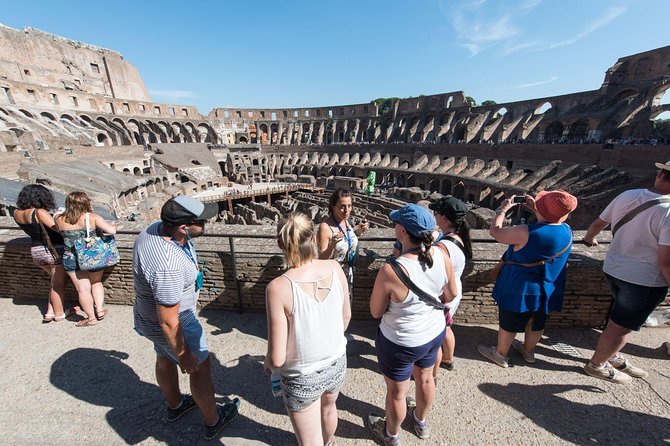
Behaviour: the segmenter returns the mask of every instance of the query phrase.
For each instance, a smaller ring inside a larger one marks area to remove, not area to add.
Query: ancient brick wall
[[[282,273],[282,259],[274,238],[275,229],[271,227],[221,225],[208,225],[208,235],[197,240],[197,246],[205,277],[205,284],[201,294],[200,303],[202,307],[236,311],[240,309],[239,302],[243,311],[264,311],[264,290],[268,282]],[[568,279],[563,312],[552,315],[548,325],[556,327],[598,327],[604,323],[611,301],[611,296],[602,276],[602,262],[607,244],[591,250],[577,244],[574,249],[569,262]],[[505,247],[494,243],[485,231],[473,231],[474,244],[474,260],[464,275],[464,296],[456,317],[458,323],[497,323],[497,309],[491,297],[492,284],[488,275]],[[31,263],[29,252],[29,241],[20,230],[0,229],[0,283],[4,284],[0,297],[14,299],[18,302],[36,298],[45,299],[48,291],[47,275]],[[370,319],[368,301],[377,271],[390,253],[390,241],[363,240],[355,277],[353,312],[356,319]],[[131,262],[133,234],[117,236],[122,261],[105,277],[106,302],[131,305],[134,297]],[[233,265],[229,239],[215,234],[224,232],[228,234],[244,234],[253,238],[233,238],[236,261]],[[374,238],[394,236],[391,229],[371,229],[367,235]],[[10,218],[0,217],[0,227],[15,226]],[[67,298],[76,301],[76,294],[69,283]],[[134,232],[141,227],[124,222],[125,229]],[[583,233],[579,231],[575,236],[578,241]],[[235,276],[240,284],[237,288]]]

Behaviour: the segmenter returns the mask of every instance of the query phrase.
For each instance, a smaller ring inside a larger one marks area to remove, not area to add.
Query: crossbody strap
[[[54,259],[59,260],[60,256],[54,247],[50,239],[50,237],[43,223],[39,218],[37,214],[37,208],[33,212],[32,216],[38,223],[46,240],[48,249],[49,249]]]
[[[437,310],[444,311],[445,305],[438,301],[433,297],[421,289],[415,284],[411,280],[402,268],[396,258],[388,258],[387,263],[391,266],[398,277],[408,289],[412,291],[421,301]]]
[[[620,227],[627,223],[631,220],[638,214],[645,210],[658,204],[665,203],[670,203],[670,197],[662,197],[654,199],[644,202],[630,211],[614,225],[611,230],[613,237]]]
[[[571,236],[569,243],[560,251],[547,259],[531,263],[522,263],[510,261],[504,261],[505,264],[509,264],[526,267],[530,267],[541,266],[558,257],[567,251],[571,247],[573,240]]]
[[[455,245],[465,254],[465,248],[463,244],[460,241],[453,237],[449,236],[445,236],[444,235],[443,240],[447,240],[449,241]]]

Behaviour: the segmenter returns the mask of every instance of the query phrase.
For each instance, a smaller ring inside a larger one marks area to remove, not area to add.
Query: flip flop
[[[55,318],[55,316],[53,313],[49,313],[43,315],[42,323],[44,324],[52,322]]]
[[[105,317],[108,311],[107,309],[103,309],[99,311],[95,310],[96,318],[98,321],[102,321]]]
[[[64,312],[63,314],[58,316],[54,316],[53,321],[55,322],[59,322],[65,319],[66,319],[67,316]]]
[[[91,320],[85,319],[75,323],[75,327],[88,327],[97,325],[97,320]]]

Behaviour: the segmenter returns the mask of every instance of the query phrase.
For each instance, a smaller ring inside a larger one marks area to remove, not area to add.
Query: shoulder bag
[[[86,237],[75,241],[74,246],[78,263],[81,270],[99,270],[116,265],[119,261],[119,253],[115,241],[114,236],[110,235],[100,237],[95,234],[90,237],[90,213],[85,213],[85,223]]]
[[[54,260],[54,264],[59,264],[62,260],[60,255],[53,245],[51,241],[48,233],[44,225],[39,218],[37,214],[37,208],[33,212],[33,216],[38,223],[40,227],[44,237],[47,243],[48,250],[49,250]]]

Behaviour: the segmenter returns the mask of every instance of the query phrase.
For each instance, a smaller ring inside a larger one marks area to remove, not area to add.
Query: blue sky
[[[14,28],[31,27],[116,50],[138,68],[154,101],[194,105],[204,114],[217,107],[280,108],[365,103],[378,97],[406,97],[463,90],[479,103],[488,99],[498,103],[598,89],[606,71],[618,58],[670,44],[670,0],[468,0],[416,1],[388,0],[206,1],[196,2],[121,0],[110,2],[80,1],[34,1],[8,2],[0,15],[0,22]]]

